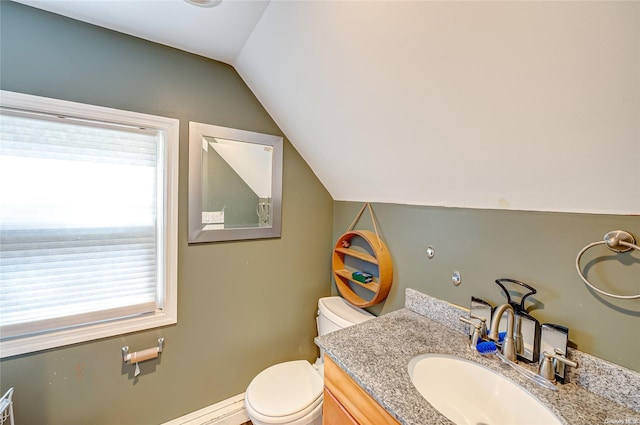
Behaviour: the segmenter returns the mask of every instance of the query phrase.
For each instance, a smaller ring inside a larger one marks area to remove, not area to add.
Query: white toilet
[[[259,373],[250,383],[245,394],[245,406],[248,415],[254,425],[270,425],[275,424],[298,425],[320,425],[322,421],[323,375],[322,353],[313,366],[306,360],[290,361],[274,365]],[[351,305],[340,296],[321,298],[318,302],[317,329],[320,336],[369,320],[376,317],[366,311]]]

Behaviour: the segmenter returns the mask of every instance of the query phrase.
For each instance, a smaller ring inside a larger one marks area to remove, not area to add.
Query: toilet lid
[[[319,310],[331,321],[341,327],[345,328],[355,324],[358,324],[374,318],[376,317],[367,311],[352,305],[340,296],[319,298],[318,306]]]
[[[305,360],[297,360],[278,364],[265,369],[252,380],[247,389],[247,397],[251,402],[252,407],[261,414],[266,416],[277,417],[292,415],[310,406],[322,396],[323,390],[323,379],[315,368]]]

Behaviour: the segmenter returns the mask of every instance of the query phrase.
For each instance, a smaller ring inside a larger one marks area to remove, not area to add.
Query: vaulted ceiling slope
[[[190,7],[182,1],[87,2],[26,0],[22,2],[155,41],[230,63],[234,66],[336,200],[369,201],[462,207],[625,214],[640,214],[640,2],[467,2],[445,1],[294,1],[248,2],[229,0],[212,9]],[[224,26],[223,32],[199,32],[218,26]],[[108,11],[87,5],[108,3]]]
[[[224,62],[232,64],[267,6],[269,1],[224,0],[218,7],[198,7],[181,0],[13,0],[13,1],[134,36]]]

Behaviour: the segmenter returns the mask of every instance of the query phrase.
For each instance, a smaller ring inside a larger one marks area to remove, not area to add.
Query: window
[[[177,317],[177,218],[178,120],[3,91],[0,100],[0,353],[4,357],[176,323]]]

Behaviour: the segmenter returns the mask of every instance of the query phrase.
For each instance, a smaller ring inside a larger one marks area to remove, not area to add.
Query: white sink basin
[[[413,383],[423,397],[441,413],[456,424],[481,425],[489,424],[552,425],[561,425],[560,421],[550,410],[531,394],[521,387],[498,373],[477,363],[457,357],[440,354],[424,354],[414,358],[408,363],[409,374]]]

